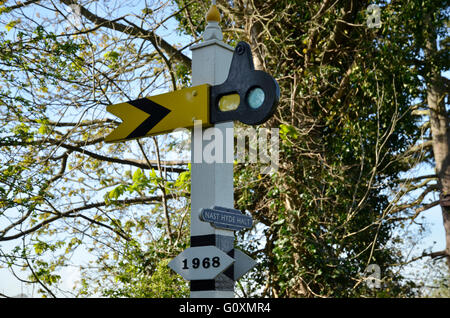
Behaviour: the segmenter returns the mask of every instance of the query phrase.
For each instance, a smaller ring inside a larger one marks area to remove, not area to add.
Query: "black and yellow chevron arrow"
[[[105,142],[115,142],[171,132],[177,128],[193,128],[195,120],[201,120],[203,128],[222,122],[237,120],[248,125],[258,125],[268,120],[275,111],[280,97],[280,90],[277,82],[270,74],[254,69],[250,45],[244,42],[239,42],[233,55],[227,79],[222,84],[211,86],[206,84],[188,88],[124,103],[108,106],[106,110],[124,120],[119,127],[105,138]]]
[[[107,111],[122,119],[122,123],[105,138],[105,142],[114,142],[128,140],[170,132],[178,128],[191,128],[194,124],[194,120],[201,120],[203,126],[209,125],[209,85],[205,84],[158,95],[118,104],[108,106]]]

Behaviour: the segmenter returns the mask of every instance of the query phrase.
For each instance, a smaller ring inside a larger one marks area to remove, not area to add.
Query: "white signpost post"
[[[235,281],[255,266],[256,262],[240,250],[234,248],[234,231],[253,227],[253,221],[251,217],[234,208],[233,167],[233,160],[227,160],[234,157],[233,136],[233,120],[237,119],[245,124],[258,125],[268,120],[274,112],[279,99],[279,88],[277,83],[269,74],[254,69],[250,46],[244,42],[239,42],[235,49],[222,42],[223,37],[219,25],[220,15],[214,3],[207,14],[207,26],[204,33],[203,42],[192,47],[192,85],[210,85],[210,114],[211,122],[216,124],[211,128],[194,127],[191,141],[191,247],[175,258],[171,267],[190,281],[191,298],[233,298]],[[203,156],[204,149],[211,149],[210,143],[214,143],[215,158],[212,162]],[[217,142],[211,138],[225,138],[226,142]],[[222,109],[222,101],[229,106]],[[236,107],[229,109],[230,104]],[[222,158],[216,155],[221,154]]]
[[[227,253],[234,249],[234,232],[215,228],[208,223],[201,221],[199,217],[202,209],[218,205],[233,208],[234,204],[233,164],[225,161],[208,163],[203,159],[203,150],[210,141],[205,141],[203,137],[209,128],[202,130],[201,134],[192,134],[191,143],[191,247],[206,246],[210,245],[214,246]],[[233,54],[234,48],[222,42],[223,36],[219,24],[220,16],[215,5],[213,5],[207,15],[207,25],[203,38],[203,42],[192,47],[192,85],[210,84],[215,85],[223,83],[227,78]],[[216,278],[208,280],[191,280],[191,298],[234,298],[234,283],[233,276],[220,273]],[[227,129],[232,132],[233,122],[215,124],[213,128],[222,132],[222,136],[226,136]],[[215,143],[219,145],[223,145],[224,149],[215,149],[215,151],[225,154],[225,143]]]

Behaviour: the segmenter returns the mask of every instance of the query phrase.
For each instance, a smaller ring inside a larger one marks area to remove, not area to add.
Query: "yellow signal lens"
[[[219,101],[219,107],[220,111],[224,112],[231,111],[237,109],[240,103],[240,96],[237,94],[229,94],[231,95],[226,95],[221,97]]]

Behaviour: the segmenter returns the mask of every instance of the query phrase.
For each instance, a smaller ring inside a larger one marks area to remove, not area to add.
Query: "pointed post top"
[[[221,17],[220,14],[220,13],[215,3],[214,2],[216,1],[213,1],[213,3],[210,8],[206,15],[206,21],[209,22],[220,22]]]
[[[221,47],[227,50],[227,51],[234,52],[234,48],[223,42],[223,37],[222,30],[219,24],[221,20],[221,16],[219,10],[216,5],[216,1],[213,0],[209,9],[205,16],[206,22],[206,26],[202,36],[203,42],[192,45],[190,49],[194,51],[201,48],[210,47]]]
[[[211,6],[206,15],[207,26],[206,27],[203,36],[204,41],[212,40],[215,39],[221,41],[223,40],[223,36],[222,31],[219,25],[219,23],[221,19],[220,13],[216,5],[216,1],[213,0]]]

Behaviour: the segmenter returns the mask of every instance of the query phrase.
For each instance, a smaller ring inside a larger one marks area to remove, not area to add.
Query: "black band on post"
[[[234,291],[235,282],[233,278],[234,274],[234,266],[232,265],[222,273],[218,275],[215,279],[211,280],[194,280],[190,281],[190,291]],[[234,236],[228,236],[213,234],[207,235],[191,236],[191,247],[208,246],[215,246],[229,255],[229,256],[234,257]]]

